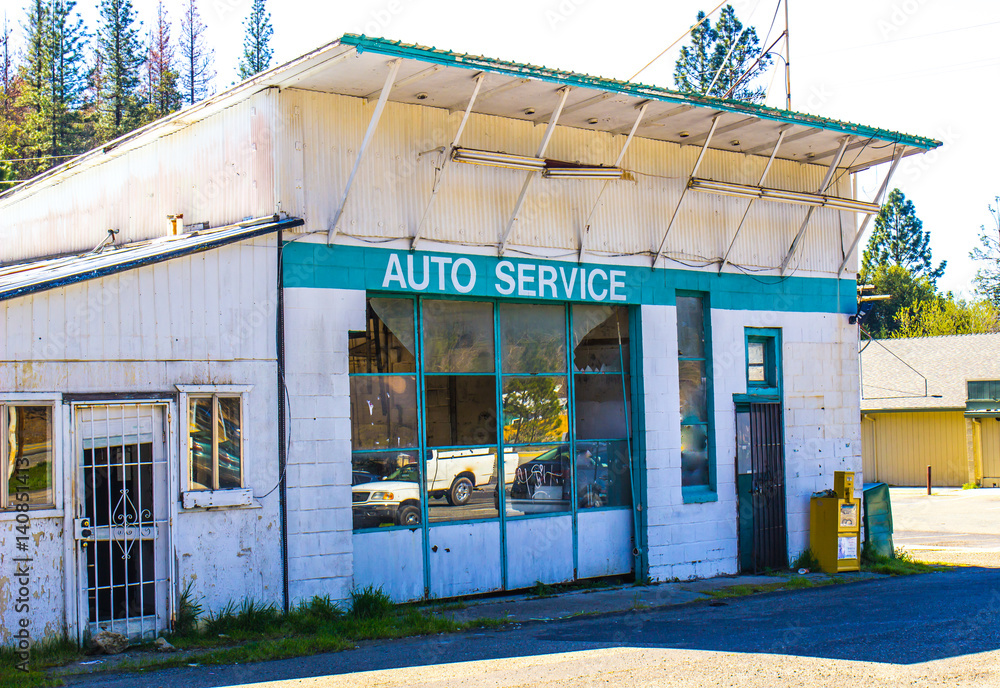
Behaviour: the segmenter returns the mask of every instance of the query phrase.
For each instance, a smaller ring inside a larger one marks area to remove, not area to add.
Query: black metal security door
[[[753,516],[753,568],[758,571],[769,568],[782,569],[787,567],[786,508],[784,462],[781,404],[777,402],[763,403],[750,403],[750,451],[752,467],[751,491]]]

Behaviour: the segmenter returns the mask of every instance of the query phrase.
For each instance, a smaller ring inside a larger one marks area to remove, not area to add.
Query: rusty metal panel
[[[379,587],[397,603],[422,599],[424,594],[423,544],[421,528],[407,529],[392,529],[381,532],[354,533],[353,537],[353,565],[354,587],[361,589],[369,585]]]
[[[578,515],[578,531],[579,545],[578,578],[586,578],[622,574],[627,574],[633,570],[633,530],[631,509],[616,509],[612,510],[581,510]]]
[[[502,586],[501,570],[500,529],[499,521],[433,525],[429,529],[429,567],[431,596],[442,598],[500,590]]]
[[[507,553],[507,589],[527,588],[539,581],[548,584],[573,580],[573,539],[572,516],[567,514],[563,516],[514,520],[507,521],[506,549]]]

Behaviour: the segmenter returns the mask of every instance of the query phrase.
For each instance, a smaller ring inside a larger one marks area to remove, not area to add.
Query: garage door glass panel
[[[443,301],[428,300],[423,302],[423,323],[424,369],[426,373],[494,373],[494,335],[493,304],[485,302]]]
[[[606,507],[628,507],[632,506],[630,462],[627,441],[608,441],[602,442],[576,443],[577,453],[575,462],[578,508],[582,509]]]
[[[418,441],[417,432],[417,400],[415,376],[357,376],[350,379],[352,431],[352,442],[354,450],[371,449],[384,450],[417,446]]]
[[[549,442],[566,440],[568,435],[567,386],[566,377],[540,376],[505,377],[503,381],[503,404],[504,442],[510,444]]]
[[[408,451],[373,452],[355,453],[352,457],[352,505],[353,525],[354,529],[420,525],[420,490],[419,451]]]
[[[497,473],[497,448],[493,446],[455,449],[431,449],[426,452],[426,490],[428,497],[428,516],[431,523],[498,518],[499,501]]]
[[[349,369],[351,374],[416,373],[414,313],[414,302],[409,299],[387,298],[368,298],[366,310],[366,330],[349,332]]]
[[[507,513],[509,517],[550,513],[564,513],[571,510],[572,487],[571,475],[572,467],[570,444],[564,443],[559,445],[514,447],[511,451],[504,454]]]
[[[565,308],[560,306],[514,304],[499,304],[502,369],[503,373],[561,373],[566,371],[566,341]]]
[[[574,393],[576,413],[576,430],[578,439],[618,439],[627,437],[627,429],[625,404],[630,403],[629,377],[625,375],[624,382],[620,374],[607,375],[577,374],[574,378]],[[628,392],[629,398],[624,397]]]
[[[450,447],[484,445],[495,445],[497,441],[497,406],[495,379],[493,375],[434,375],[424,379],[427,447]]]

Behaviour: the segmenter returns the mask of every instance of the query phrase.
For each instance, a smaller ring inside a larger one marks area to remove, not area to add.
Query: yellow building
[[[860,358],[861,380],[862,443],[865,480],[903,486],[925,485],[927,466],[931,467],[933,485],[958,486],[973,482],[984,487],[1000,487],[1000,334],[983,334],[862,341]]]

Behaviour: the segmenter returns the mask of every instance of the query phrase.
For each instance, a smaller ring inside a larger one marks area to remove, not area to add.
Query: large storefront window
[[[570,512],[576,510],[631,506],[629,317],[627,307],[557,305],[392,297],[369,297],[366,330],[350,334],[354,524],[356,529],[416,527],[425,519],[430,523],[494,520],[505,507],[507,519]]]

